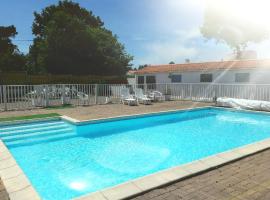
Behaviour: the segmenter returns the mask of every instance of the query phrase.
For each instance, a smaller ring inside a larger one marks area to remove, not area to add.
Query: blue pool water
[[[186,163],[270,137],[270,115],[256,113],[232,111],[222,109],[208,108],[188,111],[184,111],[157,115],[151,115],[129,119],[75,126],[63,121],[52,121],[12,126],[0,127],[0,135],[19,164],[43,199],[50,200],[61,200],[68,199],[109,187],[136,178],[168,168]]]

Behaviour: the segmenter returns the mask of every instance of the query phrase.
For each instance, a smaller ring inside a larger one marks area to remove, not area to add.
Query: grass
[[[73,108],[76,106],[69,104],[65,104],[67,105],[55,106],[50,106],[44,109],[49,110],[55,109],[53,110],[58,109],[64,109],[69,108]]]
[[[4,118],[0,118],[0,122],[14,121],[23,120],[39,119],[44,118],[53,117],[57,117],[61,115],[57,113],[50,113],[48,114],[38,114],[25,116],[9,117]]]

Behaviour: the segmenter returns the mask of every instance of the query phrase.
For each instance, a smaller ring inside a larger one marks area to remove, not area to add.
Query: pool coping
[[[40,200],[41,198],[34,188],[29,180],[25,174],[17,163],[13,156],[1,139],[0,142],[0,155],[1,153],[0,162],[0,174],[1,180],[8,194],[10,200]]]
[[[90,193],[74,198],[74,200],[109,200],[124,199],[134,197],[152,190],[196,175],[219,167],[232,162],[265,150],[270,148],[270,138],[243,146],[234,149],[210,156],[188,163],[170,168],[148,175],[138,178],[98,191]],[[10,200],[32,200],[41,199],[41,198],[32,185],[2,140],[0,138],[0,176],[9,196]],[[64,120],[76,125],[87,124],[125,119],[135,118],[139,116],[144,116],[156,114],[182,111],[197,110],[209,108],[216,108],[225,109],[233,111],[238,111],[234,109],[212,106],[204,106],[202,107],[172,110],[156,112],[122,116],[89,120],[78,120],[65,116],[60,116],[60,119]],[[246,110],[241,110],[241,112],[262,113],[270,115],[269,112]],[[44,121],[44,119],[37,119],[35,120],[19,121],[16,123],[23,123],[40,121]],[[59,117],[54,117],[54,119],[59,119]],[[14,121],[8,124],[14,124]]]

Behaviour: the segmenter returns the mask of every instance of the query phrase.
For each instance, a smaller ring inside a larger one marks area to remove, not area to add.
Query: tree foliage
[[[138,66],[138,70],[140,70],[148,66],[147,64],[143,64],[145,65],[140,65]]]
[[[266,27],[254,22],[250,22],[248,19],[237,17],[237,14],[241,13],[241,10],[238,10],[236,14],[230,13],[230,9],[226,10],[220,5],[216,2],[219,9],[214,6],[208,5],[205,10],[203,26],[201,28],[201,32],[203,36],[207,39],[214,39],[218,42],[222,42],[227,44],[231,48],[239,55],[241,51],[245,50],[245,49],[250,42],[254,42],[257,43],[262,41],[269,36],[269,31]]]
[[[31,73],[46,72],[53,74],[74,74],[79,75],[83,74],[102,75],[124,75],[128,69],[129,63],[133,58],[126,53],[123,45],[119,43],[117,37],[104,27],[104,24],[99,17],[94,16],[93,13],[79,6],[79,4],[69,1],[59,1],[58,5],[52,5],[43,9],[41,13],[34,13],[35,18],[32,28],[33,33],[35,37],[33,45],[30,47],[29,58],[29,70]]]
[[[12,25],[13,26],[6,26],[8,27],[0,26],[0,71],[8,72],[9,71],[17,71],[21,70],[25,68],[25,59],[24,55],[21,54],[17,48],[17,46],[13,44],[11,38],[14,38],[17,34],[16,28]]]

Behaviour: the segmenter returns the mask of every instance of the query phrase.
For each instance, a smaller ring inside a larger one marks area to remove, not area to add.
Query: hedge
[[[0,84],[5,85],[18,85],[39,84],[126,84],[127,82],[127,78],[125,77],[109,76],[103,77],[105,76],[94,76],[88,75],[84,76],[62,75],[28,75],[24,73],[0,73]]]

